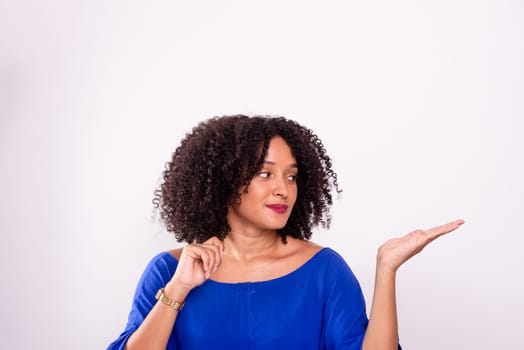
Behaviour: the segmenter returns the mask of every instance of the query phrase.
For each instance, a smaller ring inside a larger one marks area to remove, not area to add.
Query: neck
[[[270,255],[278,249],[282,243],[280,235],[275,231],[256,234],[247,234],[232,230],[224,240],[225,249],[225,253],[236,260],[245,262],[257,257]]]

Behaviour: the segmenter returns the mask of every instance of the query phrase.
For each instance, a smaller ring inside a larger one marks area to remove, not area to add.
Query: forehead
[[[265,157],[265,162],[278,162],[276,161],[282,162],[289,163],[289,165],[296,165],[296,160],[290,147],[287,143],[283,138],[279,136],[275,136],[270,140],[267,151]]]

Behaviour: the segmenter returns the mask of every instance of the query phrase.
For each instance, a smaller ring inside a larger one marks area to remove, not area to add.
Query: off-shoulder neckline
[[[208,279],[205,283],[209,283],[217,285],[228,286],[255,285],[261,285],[274,283],[285,280],[292,277],[297,274],[298,274],[308,266],[322,254],[325,252],[332,250],[327,247],[323,247],[320,249],[297,268],[281,276],[266,280],[254,281],[227,282],[216,281],[212,279]],[[178,259],[168,252],[163,252],[168,256],[178,264]]]

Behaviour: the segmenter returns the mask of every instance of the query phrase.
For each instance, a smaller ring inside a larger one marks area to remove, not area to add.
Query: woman
[[[362,291],[352,271],[336,252],[309,242],[313,226],[330,226],[331,189],[339,190],[335,172],[321,142],[313,132],[293,121],[278,117],[236,115],[213,118],[199,124],[182,141],[165,170],[161,187],[155,194],[154,201],[168,230],[179,240],[189,243],[183,248],[161,253],[150,262],[139,281],[125,331],[110,345],[109,349],[350,349],[399,349],[395,293],[395,277],[398,267],[434,239],[459,227],[464,222],[460,220],[425,231],[418,230],[387,242],[378,249],[374,297],[368,321]]]

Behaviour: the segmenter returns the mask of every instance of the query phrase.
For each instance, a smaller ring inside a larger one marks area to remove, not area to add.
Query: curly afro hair
[[[246,192],[251,180],[262,166],[270,140],[275,136],[279,136],[286,140],[297,162],[298,167],[297,186],[298,193],[296,202],[286,225],[278,231],[285,243],[287,236],[303,239],[310,239],[313,227],[319,224],[328,228],[331,220],[329,209],[332,204],[331,188],[339,192],[336,173],[332,169],[331,160],[327,154],[321,141],[311,130],[291,120],[278,116],[259,116],[233,115],[229,116],[214,117],[200,123],[187,134],[166,165],[161,186],[155,191],[153,202],[169,232],[173,232],[178,242],[201,243],[214,236],[223,240],[231,230],[227,220],[228,207],[240,203],[240,188],[245,187]]]

